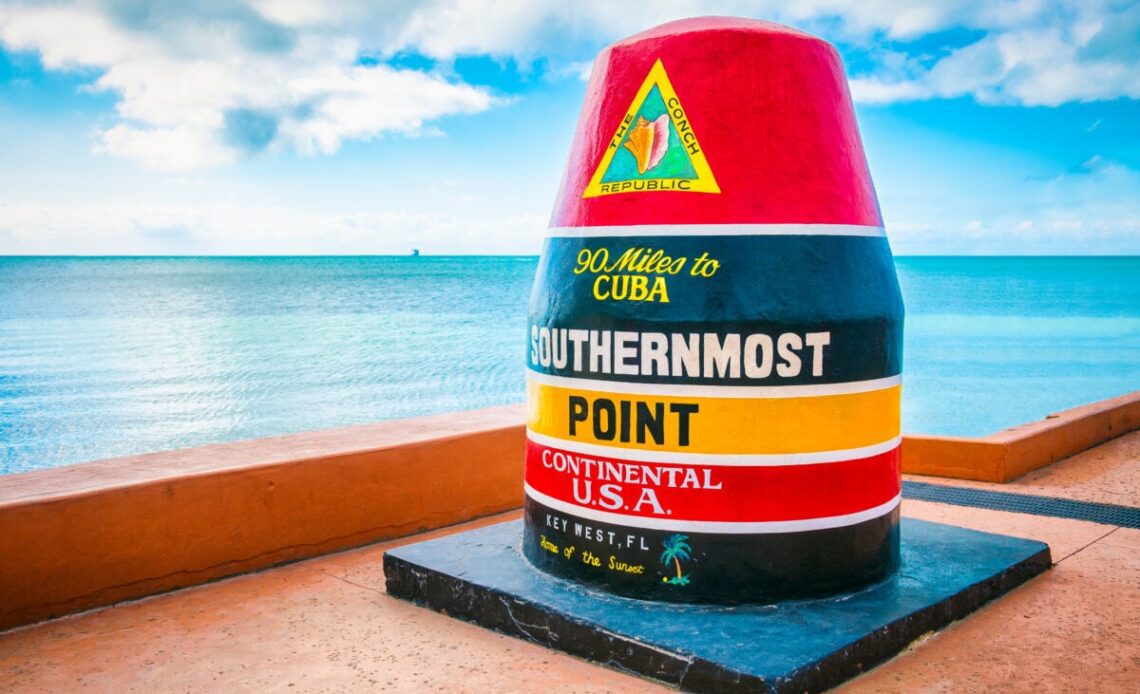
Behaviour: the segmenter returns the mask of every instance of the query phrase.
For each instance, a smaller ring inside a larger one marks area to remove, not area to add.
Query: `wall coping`
[[[0,482],[0,630],[84,610],[496,514],[521,506],[524,447],[522,405],[494,408],[139,455],[3,476]]]
[[[519,507],[522,502],[525,407],[521,404],[130,456],[0,476],[0,630],[45,619],[457,523]],[[1140,391],[1118,397],[1066,410],[1039,420],[979,438],[912,435],[903,436],[903,472],[1002,482],[1140,428]]]
[[[396,420],[200,446],[83,462],[52,468],[0,475],[0,506],[49,498],[53,499],[103,490],[234,471],[377,452],[414,444],[445,441],[487,430],[518,428],[524,418],[524,405],[512,405]]]
[[[916,435],[903,436],[903,471],[907,473],[941,476],[992,482],[1007,482],[1034,470],[1140,428],[1140,390],[1124,395],[1064,410],[1037,420],[978,438]]]

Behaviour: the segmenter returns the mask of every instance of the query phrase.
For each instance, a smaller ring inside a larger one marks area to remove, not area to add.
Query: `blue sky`
[[[605,44],[672,18],[729,13],[783,21],[836,43],[846,63],[869,160],[893,247],[898,254],[1140,254],[1140,2],[803,0],[796,3],[665,0],[655,3],[442,0],[380,3],[295,0],[235,0],[188,3],[100,0],[53,3],[0,0],[0,254],[208,254],[379,253],[537,253],[562,172],[593,56]]]

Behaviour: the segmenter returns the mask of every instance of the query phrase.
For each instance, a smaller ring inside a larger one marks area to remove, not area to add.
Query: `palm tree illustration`
[[[691,559],[692,547],[687,543],[687,535],[674,534],[663,542],[664,551],[660,558],[661,565],[668,565],[671,560],[674,564],[676,569],[676,576],[662,581],[676,585],[688,585],[689,577],[682,574],[681,561]]]

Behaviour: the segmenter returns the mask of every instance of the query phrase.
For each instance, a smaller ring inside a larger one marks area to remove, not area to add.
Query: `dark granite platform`
[[[1040,542],[980,532],[907,518],[902,521],[902,569],[893,578],[859,592],[824,599],[733,607],[689,606],[641,601],[606,595],[538,572],[520,555],[521,521],[513,521],[391,550],[383,557],[388,593],[480,625],[607,665],[680,686],[685,691],[821,691],[889,659],[920,635],[946,625],[1049,568],[1051,561],[1048,546]]]

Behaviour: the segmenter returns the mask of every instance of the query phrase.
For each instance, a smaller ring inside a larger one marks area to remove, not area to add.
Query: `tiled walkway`
[[[449,691],[588,692],[665,690],[652,683],[477,628],[385,596],[380,556],[394,542],[342,553],[0,634],[0,692],[89,691],[123,692],[274,691]],[[904,500],[903,515],[1042,540],[1051,544],[1055,568],[944,631],[919,640],[901,655],[840,689],[852,692],[1077,691],[1128,692],[1140,687],[1140,530],[1055,518]],[[1140,507],[1140,432],[1135,432],[1003,486],[921,478],[925,481]]]

